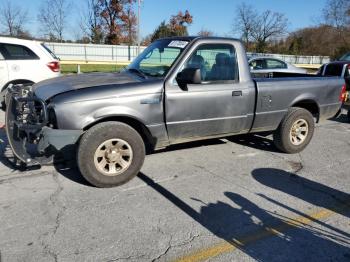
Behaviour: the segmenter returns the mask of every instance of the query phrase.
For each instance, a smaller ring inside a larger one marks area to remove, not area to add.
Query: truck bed
[[[344,84],[344,79],[337,77],[321,77],[313,75],[300,75],[292,77],[287,77],[284,73],[274,74],[275,78],[254,78],[257,92],[256,105],[256,111],[254,123],[251,132],[275,130],[276,129],[289,108],[304,103],[309,103],[314,100],[310,109],[315,112],[315,117],[319,120],[330,118],[336,115],[341,105],[339,98],[341,88]]]

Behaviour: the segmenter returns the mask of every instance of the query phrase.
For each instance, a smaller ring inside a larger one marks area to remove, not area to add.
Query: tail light
[[[46,65],[54,72],[60,72],[60,63],[57,61],[52,61],[54,62],[50,62]]]
[[[345,102],[346,98],[346,85],[343,85],[343,86],[341,90],[340,96],[339,97],[339,101],[343,103]]]

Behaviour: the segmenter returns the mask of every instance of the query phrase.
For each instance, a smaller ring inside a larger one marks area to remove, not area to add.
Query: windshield
[[[189,42],[180,40],[165,39],[163,40],[159,40],[153,43],[140,54],[125,70],[140,72],[139,73],[147,76],[158,77],[164,77],[185,48]]]
[[[350,61],[350,53],[345,54],[342,58],[341,56],[340,61]]]

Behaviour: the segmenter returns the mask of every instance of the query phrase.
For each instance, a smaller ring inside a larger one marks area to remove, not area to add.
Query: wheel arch
[[[99,119],[89,124],[82,129],[85,131],[98,124],[105,122],[113,121],[116,122],[120,122],[128,125],[135,129],[140,135],[142,138],[144,142],[146,147],[146,151],[149,152],[154,150],[156,144],[156,140],[152,135],[150,131],[144,123],[137,119],[129,116],[122,116],[117,115],[113,116],[109,116],[102,118]]]
[[[319,122],[320,116],[320,108],[318,104],[315,100],[311,99],[305,99],[292,103],[294,104],[290,107],[297,107],[302,108],[308,111],[316,118],[316,122]]]

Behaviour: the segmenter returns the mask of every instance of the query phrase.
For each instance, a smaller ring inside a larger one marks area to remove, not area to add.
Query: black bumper
[[[6,114],[6,132],[9,144],[16,158],[27,164],[47,164],[52,162],[52,157],[59,151],[68,146],[73,145],[78,141],[83,132],[82,130],[66,130],[54,129],[49,127],[48,110],[45,102],[34,96],[31,91],[31,87],[25,86],[14,86],[9,89],[6,95],[6,103],[7,107]]]

